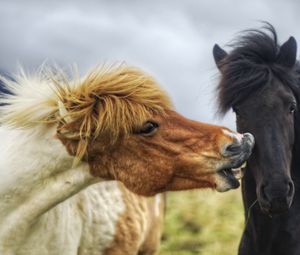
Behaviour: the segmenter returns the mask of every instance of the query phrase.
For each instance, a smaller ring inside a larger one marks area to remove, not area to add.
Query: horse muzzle
[[[231,189],[235,189],[240,186],[239,179],[242,178],[245,166],[246,166],[246,161],[250,156],[255,143],[254,136],[248,133],[243,134],[241,139],[233,141],[235,142],[226,146],[222,154],[227,160],[227,163],[217,172],[218,176],[217,181],[216,190],[220,192],[224,192]]]
[[[279,179],[269,180],[258,187],[257,193],[258,195],[258,201],[262,211],[267,214],[273,215],[274,214],[279,214],[288,211],[292,203],[294,195],[294,184],[291,179],[287,177],[288,178],[283,178]]]

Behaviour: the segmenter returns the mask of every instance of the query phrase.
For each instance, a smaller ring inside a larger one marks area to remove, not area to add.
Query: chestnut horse
[[[69,79],[58,71],[49,75],[41,72],[33,75],[27,75],[23,72],[12,80],[2,78],[6,89],[11,92],[2,98],[0,135],[1,139],[0,172],[0,254],[7,254],[136,254],[154,254],[159,242],[162,204],[159,196],[148,198],[135,195],[113,180],[121,181],[130,191],[140,195],[151,196],[163,191],[199,188],[212,188],[222,192],[240,186],[231,169],[239,167],[250,155],[254,142],[252,135],[234,133],[225,128],[188,120],[174,111],[167,95],[152,78],[138,69],[121,65],[109,68],[97,68],[81,79],[77,78]]]

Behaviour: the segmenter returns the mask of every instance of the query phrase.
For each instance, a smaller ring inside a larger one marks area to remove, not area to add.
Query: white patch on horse
[[[0,128],[0,202],[0,254],[37,255],[52,255],[56,254],[71,255],[95,255],[102,255],[114,242],[118,223],[126,209],[123,199],[122,191],[116,181],[104,181],[91,175],[89,165],[84,161],[73,167],[74,157],[70,156],[65,147],[56,137],[57,124],[44,125],[40,120],[52,115],[57,107],[49,102],[58,102],[59,99],[47,81],[38,76],[31,77],[17,77],[16,82],[3,80],[13,93],[9,98],[2,100],[8,104],[0,109],[3,118]],[[12,123],[23,128],[12,128]]]
[[[105,182],[94,184],[87,188],[85,188],[96,180],[89,174],[89,167],[87,163],[81,163],[77,168],[72,168],[73,159],[66,151],[63,145],[57,139],[53,139],[55,129],[44,130],[43,140],[39,134],[21,130],[7,130],[3,125],[0,129],[0,137],[1,141],[0,148],[0,196],[1,200],[0,215],[0,254],[44,254],[100,254],[112,244],[116,230],[116,225],[120,216],[125,210],[121,192],[116,182]],[[16,152],[16,148],[23,148],[22,153]]]
[[[227,135],[232,138],[236,141],[240,143],[242,142],[243,134],[232,132],[228,130],[224,129],[223,128],[223,132],[226,136]]]

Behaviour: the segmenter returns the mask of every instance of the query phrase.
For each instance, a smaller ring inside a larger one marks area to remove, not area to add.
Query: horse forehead
[[[240,104],[241,107],[246,109],[249,111],[253,111],[256,115],[265,112],[261,110],[266,110],[270,108],[272,111],[279,106],[287,102],[295,101],[295,97],[293,91],[287,86],[277,81],[276,81],[271,84],[248,95]]]
[[[261,93],[260,97],[258,93],[256,96],[257,96],[257,105],[260,106],[266,106],[275,107],[279,106],[283,103],[294,101],[295,101],[295,97],[292,91],[289,87],[282,84],[274,83],[273,86],[268,87],[266,90]]]

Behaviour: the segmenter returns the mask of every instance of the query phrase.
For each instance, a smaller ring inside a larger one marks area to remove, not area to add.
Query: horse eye
[[[138,133],[145,136],[150,136],[154,134],[157,130],[157,128],[160,126],[156,123],[151,121],[147,121],[139,131]]]
[[[290,105],[289,110],[290,113],[294,113],[296,109],[296,104],[294,103]]]

